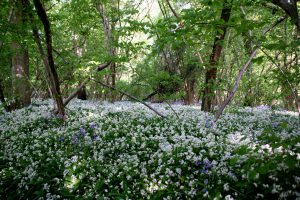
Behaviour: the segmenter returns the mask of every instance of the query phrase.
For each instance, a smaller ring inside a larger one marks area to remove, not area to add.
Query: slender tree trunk
[[[294,110],[294,101],[291,89],[289,87],[286,83],[287,82],[283,82],[281,89],[284,105],[285,110],[290,110],[290,111]]]
[[[248,78],[248,79],[245,86],[246,92],[243,102],[243,106],[253,106],[254,100],[253,94],[253,90],[252,81],[253,83],[252,77],[252,73],[251,62],[250,64],[247,71],[246,70],[246,75]],[[252,34],[251,30],[250,30],[246,32],[242,32],[242,36],[243,36],[245,50],[247,55],[250,56],[253,50],[254,46],[251,40]],[[242,13],[242,16],[245,20],[246,18],[246,13],[243,7],[241,5],[240,9]]]
[[[28,81],[29,75],[29,60],[28,51],[25,46],[26,45],[21,44],[21,41],[16,40],[12,42],[11,46],[13,54],[11,61],[12,67],[13,85],[12,83],[13,91],[13,96],[15,97],[14,108],[21,108],[30,105],[31,101],[31,90],[29,80]],[[17,0],[15,4],[15,9],[13,10],[13,14],[11,22],[16,28],[17,35],[19,35],[23,39],[24,33],[19,32],[22,30],[22,32],[26,32],[22,27],[25,23],[25,13],[23,9],[23,4],[22,0]],[[14,37],[17,38],[19,37]]]
[[[60,86],[59,81],[54,62],[53,58],[52,49],[52,38],[50,26],[50,23],[47,16],[46,12],[41,3],[40,0],[34,0],[34,4],[38,15],[43,24],[46,38],[47,50],[47,63],[45,66],[48,73],[51,84],[51,89],[54,96],[54,98],[56,102],[58,113],[62,118],[65,118],[65,110],[64,108],[62,96],[60,90]]]
[[[114,57],[116,52],[116,50],[113,46],[114,38],[112,34],[115,24],[111,22],[110,21],[107,15],[106,10],[104,3],[99,3],[97,6],[97,8],[101,17],[102,21],[103,28],[104,32],[104,37],[106,48],[106,50],[109,56]],[[110,76],[107,77],[106,82],[107,84],[111,84],[112,87],[115,87],[116,83],[116,64],[115,62],[111,62],[109,67],[111,72]],[[116,100],[116,95],[114,91],[113,90],[109,90],[110,98],[112,102]]]
[[[230,17],[232,4],[227,0],[225,0],[221,14],[220,18],[224,21],[225,25],[221,27],[217,31],[216,38],[215,36],[212,53],[210,57],[210,62],[209,60],[210,65],[209,69],[206,71],[205,78],[205,86],[203,94],[202,103],[201,109],[204,111],[209,112],[212,110],[212,104],[215,94],[214,95],[215,90],[215,86],[217,74],[217,67],[219,60],[221,56],[222,48],[222,44],[221,44],[225,37],[227,28],[226,24],[229,20]]]
[[[186,105],[190,105],[195,103],[195,85],[196,81],[195,77],[191,77],[187,79],[186,79],[184,83],[185,96],[184,101]]]
[[[83,51],[83,47],[79,46],[80,37],[74,33],[73,41],[73,45],[74,53],[77,58],[81,58],[82,56]],[[81,88],[81,89],[78,90],[77,94],[77,98],[83,100],[87,100],[87,96],[86,87],[84,84]],[[72,78],[73,70],[72,68],[71,73],[69,73],[68,78],[70,79]],[[82,81],[80,81],[79,88],[82,83]]]

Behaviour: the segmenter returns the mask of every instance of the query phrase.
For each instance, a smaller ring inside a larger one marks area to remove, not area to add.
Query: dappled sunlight
[[[146,185],[146,189],[149,193],[153,193],[157,191],[163,190],[167,188],[167,185],[166,184],[162,184],[162,182],[163,181],[159,180],[156,182],[151,182],[147,184]]]
[[[65,183],[64,184],[66,189],[68,189],[71,193],[74,189],[75,188],[76,188],[80,182],[80,181],[75,175],[71,175],[71,176],[66,178],[65,181]]]

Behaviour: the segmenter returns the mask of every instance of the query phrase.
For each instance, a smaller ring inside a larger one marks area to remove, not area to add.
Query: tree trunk
[[[46,38],[47,50],[47,63],[49,63],[45,65],[47,73],[48,73],[51,84],[51,88],[54,98],[56,102],[58,113],[62,118],[65,118],[65,111],[63,103],[62,94],[61,96],[59,81],[54,62],[53,58],[52,49],[52,38],[50,26],[50,23],[47,16],[46,12],[41,3],[40,0],[34,0],[34,4],[38,15],[43,24]]]
[[[8,105],[7,104],[6,99],[5,101],[4,88],[2,84],[2,80],[0,78],[0,100],[2,104],[2,105],[7,112],[10,112],[11,111],[11,107]]]
[[[194,77],[192,77],[190,78],[185,80],[184,85],[185,95],[184,102],[186,105],[190,105],[195,103],[195,85],[196,81]]]
[[[257,52],[259,48],[259,46],[256,46],[250,56],[246,64],[242,67],[237,76],[232,90],[224,101],[215,115],[215,122],[217,121],[223,112],[226,106],[230,103],[236,92],[238,88],[239,83],[243,75],[251,63],[252,59],[255,57]],[[278,20],[270,27],[269,27],[262,32],[262,36],[263,36],[280,23],[285,19],[285,17]]]
[[[293,111],[294,109],[294,101],[293,97],[292,92],[288,85],[284,82],[282,85],[281,89],[284,105],[285,110]]]
[[[300,32],[300,20],[298,12],[297,4],[298,3],[296,2],[300,0],[272,0],[272,3],[278,6],[284,10],[287,15],[291,17],[291,20],[296,26],[299,34]]]
[[[29,75],[29,60],[28,51],[24,45],[22,45],[20,41],[16,40],[12,42],[11,47],[13,54],[11,60],[12,69],[13,85],[12,83],[13,91],[13,95],[15,99],[13,108],[21,108],[30,105],[31,101],[31,90],[29,80],[28,81]],[[21,39],[24,34],[19,32],[25,22],[25,13],[23,7],[22,0],[17,0],[15,4],[15,8],[13,12],[11,23],[16,26],[16,31],[18,36],[19,35]],[[26,29],[21,31],[26,32]],[[17,38],[19,37],[14,37]]]
[[[246,91],[244,99],[242,104],[244,105],[242,106],[248,106],[252,107],[254,102],[253,88],[252,83],[253,83],[252,76],[253,71],[252,73],[251,62],[250,64],[247,71],[246,70],[246,75],[248,78],[245,85],[246,85],[245,87]],[[250,56],[253,50],[254,46],[251,40],[252,36],[252,34],[251,30],[250,30],[246,32],[242,32],[243,39],[244,41],[244,47],[247,55]],[[240,9],[242,13],[242,17],[245,21],[246,19],[246,14],[244,9],[241,5]]]
[[[100,3],[97,5],[97,9],[101,17],[102,21],[104,36],[105,43],[107,52],[110,57],[114,57],[116,53],[116,49],[113,46],[114,38],[112,34],[112,32],[115,26],[115,24],[110,22],[110,20],[107,15],[106,12],[106,5],[103,4],[105,3]],[[116,83],[116,64],[115,62],[111,62],[109,67],[111,72],[111,74],[107,77],[106,82],[107,84],[111,84],[112,87],[115,87]],[[108,90],[110,98],[110,99],[113,103],[116,99],[116,95],[114,91],[112,90]]]
[[[87,100],[87,96],[86,89],[85,85],[78,91],[77,96],[77,98],[81,100]]]
[[[74,53],[77,58],[81,58],[82,56],[83,50],[84,50],[82,46],[78,45],[80,44],[80,36],[76,35],[76,33],[74,33],[73,41],[73,45]],[[77,94],[77,98],[81,100],[87,100],[87,96],[86,87],[84,84],[78,91]],[[74,70],[72,68],[69,73],[67,78],[69,79],[69,80],[73,78],[72,75]],[[85,43],[81,44],[84,45],[84,44]],[[81,82],[80,84],[82,84]],[[80,88],[80,85],[79,86]]]
[[[214,40],[213,48],[209,63],[210,63],[210,66],[205,75],[205,87],[203,93],[202,103],[201,108],[203,111],[210,112],[212,109],[212,103],[214,98],[215,86],[216,79],[217,75],[217,65],[219,60],[221,56],[222,48],[222,44],[221,44],[225,37],[227,28],[226,24],[229,20],[232,6],[230,2],[226,0],[223,7],[220,18],[224,21],[225,25],[224,25],[217,30],[217,32],[216,36]]]

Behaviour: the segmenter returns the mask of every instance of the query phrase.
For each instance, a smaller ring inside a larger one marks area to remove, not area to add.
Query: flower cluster
[[[36,100],[32,106],[10,113],[4,113],[0,117],[0,199],[149,199],[257,199],[295,199],[299,198],[300,180],[300,128],[298,119],[295,113],[264,108],[229,108],[217,123],[213,123],[213,116],[203,112],[196,106],[192,107],[173,104],[173,110],[166,104],[151,104],[156,109],[168,117],[164,119],[159,117],[142,105],[130,102],[102,103],[87,101],[74,101],[69,106],[66,123],[50,115],[52,102]],[[173,114],[175,110],[179,118]]]

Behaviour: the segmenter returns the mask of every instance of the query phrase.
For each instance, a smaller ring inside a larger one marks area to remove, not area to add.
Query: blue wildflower
[[[204,187],[202,190],[203,193],[206,193],[207,191],[206,187],[205,189]]]
[[[206,174],[208,173],[208,170],[205,168],[204,167],[201,171],[201,173]]]
[[[83,136],[84,137],[86,133],[85,129],[84,128],[80,128],[79,130],[80,134],[79,136]]]
[[[275,122],[276,123],[272,123],[272,127],[274,128],[278,128],[278,126],[279,124]]]
[[[207,185],[208,183],[208,179],[204,179],[204,184]]]
[[[209,119],[207,119],[205,123],[205,128],[207,128],[211,127],[211,123]]]
[[[77,144],[78,142],[78,137],[75,135],[73,135],[71,143],[72,141],[73,144]]]
[[[270,109],[270,107],[266,105],[263,105],[255,107],[260,110],[266,110]]]
[[[95,129],[96,125],[94,123],[90,123],[89,126],[91,129]]]
[[[59,142],[61,142],[65,141],[65,138],[63,137],[59,137],[58,141],[59,139]]]
[[[213,165],[209,160],[205,160],[204,163],[204,167],[207,169],[209,169],[213,167]]]
[[[97,140],[97,135],[95,133],[92,137],[93,142],[94,141]]]
[[[202,163],[199,161],[195,161],[195,165],[196,167],[200,165]]]

